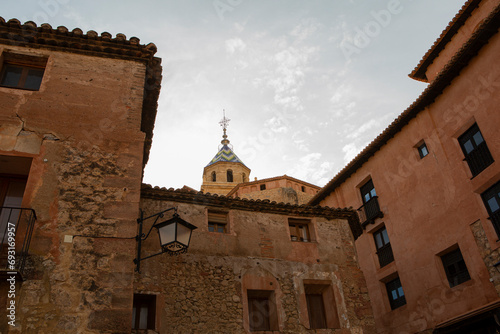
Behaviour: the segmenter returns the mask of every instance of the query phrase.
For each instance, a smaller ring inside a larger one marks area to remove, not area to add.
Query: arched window
[[[211,176],[212,174],[212,182],[216,182],[216,172],[214,172],[216,171],[212,172]]]
[[[233,174],[232,170],[227,170],[227,182],[233,182]]]

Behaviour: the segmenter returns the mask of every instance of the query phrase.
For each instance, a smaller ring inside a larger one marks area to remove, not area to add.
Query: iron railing
[[[365,228],[370,223],[374,223],[375,218],[381,218],[384,216],[380,209],[379,204],[377,198],[379,197],[375,196],[374,196],[362,206],[357,210],[361,223],[362,227]]]
[[[379,263],[381,268],[394,261],[394,256],[392,250],[391,244],[389,243],[382,247],[377,250],[377,254],[379,259]]]
[[[467,154],[464,160],[468,163],[470,169],[473,176],[474,177],[481,173],[485,169],[494,162],[493,158],[485,142],[480,143],[476,149]]]
[[[9,271],[17,271],[22,274],[24,270],[33,231],[36,219],[36,214],[34,210],[29,208],[0,207],[0,263],[1,267]]]

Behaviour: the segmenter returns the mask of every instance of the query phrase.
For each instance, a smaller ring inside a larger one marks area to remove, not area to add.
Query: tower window
[[[212,182],[216,182],[216,172],[214,172],[216,171],[212,172],[211,176],[212,180]]]
[[[262,190],[266,190],[266,185],[265,184],[261,184],[260,187],[261,192]]]
[[[227,170],[227,182],[233,182],[233,174],[232,170]]]

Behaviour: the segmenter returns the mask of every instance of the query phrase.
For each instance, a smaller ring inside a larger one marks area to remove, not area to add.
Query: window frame
[[[394,262],[394,257],[393,253],[392,248],[388,234],[387,228],[384,226],[377,230],[378,231],[373,232],[373,236],[376,249],[376,253],[378,257],[379,261],[380,268],[384,267],[390,263]],[[384,237],[384,235],[387,237],[387,243]],[[383,245],[379,246],[379,240],[382,244]],[[380,236],[378,241],[377,237]],[[385,230],[385,234],[384,233]]]
[[[391,310],[394,310],[403,306],[407,304],[406,298],[402,284],[400,279],[399,276],[385,283],[385,285],[388,297]],[[394,296],[394,292],[396,292],[397,297],[395,299]],[[399,293],[402,292],[402,294]]]
[[[425,142],[422,142],[417,148],[420,158],[421,159],[422,159],[429,155],[429,150]],[[424,151],[425,148],[425,153]]]
[[[325,280],[315,280],[307,279],[303,281],[304,291],[304,299],[308,317],[308,324],[310,329],[327,329],[340,328],[340,323],[337,306],[337,303],[333,286],[331,281]],[[315,311],[319,311],[321,313],[312,313]],[[319,302],[321,304],[314,304]],[[317,299],[315,301],[311,299]]]
[[[8,51],[4,51],[1,56],[0,61],[1,61],[0,78],[0,87],[13,89],[17,89],[31,91],[39,91],[44,79],[48,57],[44,56],[38,56],[15,53]],[[7,72],[10,67],[16,67],[21,69],[21,75],[16,85],[7,85],[3,83]],[[40,81],[36,88],[28,88],[26,85],[29,74],[31,70],[35,70],[41,72]]]
[[[209,232],[212,233],[224,233],[222,234],[228,233],[228,223],[229,221],[228,216],[228,212],[218,211],[216,211],[208,209],[207,212],[207,227]],[[222,231],[219,230],[219,227],[222,227]],[[213,230],[211,232],[211,228],[212,226]]]
[[[156,295],[150,294],[134,294],[133,299],[132,330],[156,330]],[[147,306],[147,321],[146,328],[140,328],[141,314],[142,306]]]
[[[291,241],[294,242],[304,242],[308,243],[313,241],[312,238],[310,228],[311,222],[310,220],[302,219],[289,219],[288,221],[288,225],[290,236]],[[306,237],[305,239],[300,232],[301,227],[305,231]],[[292,228],[293,225],[293,230]]]
[[[260,184],[260,191],[266,190],[266,184]]]
[[[471,280],[471,277],[459,246],[441,255],[440,256],[444,271],[448,282],[451,288],[459,285]],[[460,268],[462,262],[463,264],[463,268]],[[452,272],[449,268],[454,268]],[[455,259],[452,258],[455,257]]]
[[[485,139],[477,123],[475,123],[467,129],[464,133],[458,137],[458,141],[464,156],[463,160],[467,162],[473,178],[480,174],[484,170],[492,164],[494,160],[488,147]],[[478,145],[477,141],[477,137],[478,133],[482,141]],[[472,148],[468,153],[467,143],[471,144]]]
[[[489,216],[488,218],[491,222],[494,228],[498,238],[500,238],[500,181],[499,181],[482,193],[481,196],[484,206],[485,206]],[[494,198],[495,200],[495,204],[499,207],[494,211],[492,211],[490,200]]]
[[[246,292],[247,299],[248,317],[248,323],[250,332],[261,331],[273,331],[278,330],[278,320],[277,315],[276,304],[274,300],[274,290],[269,290],[247,289]],[[256,310],[255,303],[264,304],[264,307],[256,311],[264,311],[264,313],[254,313]],[[264,317],[264,322],[262,325],[256,326],[255,318],[259,318],[260,317]]]
[[[231,183],[234,182],[233,171],[229,169],[226,172],[226,181]]]

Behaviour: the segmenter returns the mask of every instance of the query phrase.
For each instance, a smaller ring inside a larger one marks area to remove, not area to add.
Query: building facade
[[[499,249],[500,225],[500,143],[498,139],[500,98],[498,58],[500,51],[500,7],[497,1],[470,1],[465,4],[410,76],[429,84],[418,99],[319,192],[310,203],[338,207],[357,207],[364,232],[356,241],[360,266],[366,278],[378,333],[495,333],[499,331],[500,297]]]
[[[64,27],[52,28],[49,24],[21,23],[15,19],[6,21],[0,17],[0,60],[1,64],[0,101],[0,183],[2,247],[1,309],[11,308],[0,319],[0,332],[5,333],[130,333],[130,320],[133,301],[133,262],[143,167],[148,159],[161,79],[160,59],[154,57],[156,50],[155,44],[141,45],[138,38],[127,39],[122,33],[113,38],[109,33],[83,32],[79,29],[69,30]]]
[[[183,190],[166,190],[143,185],[141,205],[146,217],[175,206],[181,218],[196,226],[192,236],[188,253],[178,256],[159,256],[141,262],[141,272],[135,275],[134,291],[137,304],[135,319],[147,318],[143,313],[154,314],[140,326],[161,333],[237,333],[260,332],[300,333],[370,333],[374,331],[371,309],[362,274],[358,266],[353,237],[361,233],[356,214],[353,210],[301,206],[232,198]],[[142,257],[157,253],[160,246],[157,238],[145,240]],[[151,221],[145,228],[150,229]]]
[[[226,195],[229,197],[236,197],[250,199],[267,199],[271,201],[302,205],[310,201],[314,195],[319,192],[321,188],[307,182],[285,175],[277,177],[269,178],[251,181],[239,184],[238,184]]]

